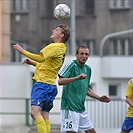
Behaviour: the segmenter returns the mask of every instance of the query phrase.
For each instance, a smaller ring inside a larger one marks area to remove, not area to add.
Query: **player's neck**
[[[63,43],[62,39],[60,38],[56,39],[54,39],[54,43]]]
[[[54,43],[64,43],[62,41],[56,40],[58,41],[54,41]]]
[[[76,60],[80,67],[81,65],[81,67],[85,64],[81,62],[77,60]]]

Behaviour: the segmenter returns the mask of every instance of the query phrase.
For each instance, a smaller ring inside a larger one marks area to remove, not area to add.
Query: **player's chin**
[[[82,61],[80,62],[83,66],[84,65],[86,61]]]
[[[83,65],[86,61],[87,60],[85,60],[80,61],[82,62]]]
[[[50,38],[53,40],[56,39],[56,36],[52,35],[51,36]]]
[[[50,38],[53,39],[53,36],[51,34]]]

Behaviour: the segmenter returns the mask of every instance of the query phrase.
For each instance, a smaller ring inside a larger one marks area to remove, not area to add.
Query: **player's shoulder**
[[[133,78],[131,78],[128,82],[128,86],[129,88],[133,88]]]
[[[66,44],[64,43],[58,42],[60,43],[51,43],[50,45],[57,47],[66,47]]]
[[[43,48],[52,47],[57,47],[61,44],[59,43],[51,43],[47,45]]]
[[[51,50],[52,48],[53,46],[54,48],[54,43],[51,43],[47,45],[39,52],[41,52],[45,50]]]
[[[74,64],[73,60],[68,63],[64,64],[64,66],[60,69],[59,74],[60,75],[63,73],[61,72],[70,71],[72,69],[73,69]]]
[[[74,60],[71,60],[71,61],[65,64],[63,68],[64,70],[68,69],[66,70],[70,69],[68,70],[75,68],[76,64],[75,64]]]
[[[133,79],[132,77],[129,81],[129,83],[133,85]]]
[[[64,43],[55,43],[51,44],[52,49],[58,52],[59,51],[66,51],[66,44]]]
[[[92,67],[87,64],[85,64],[85,67],[89,69],[92,69],[90,68]]]
[[[71,60],[70,62],[66,64],[66,66],[71,67],[75,66],[76,64],[74,60]]]

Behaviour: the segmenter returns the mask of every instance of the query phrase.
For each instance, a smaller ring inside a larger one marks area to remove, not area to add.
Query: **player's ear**
[[[64,33],[61,33],[61,37],[64,37]]]

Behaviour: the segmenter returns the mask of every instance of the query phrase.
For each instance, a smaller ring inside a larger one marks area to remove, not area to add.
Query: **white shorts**
[[[81,113],[73,112],[75,111],[65,110],[61,110],[61,132],[71,131],[78,132],[83,132],[88,130],[94,128],[92,124],[91,120],[88,115],[87,111]]]

